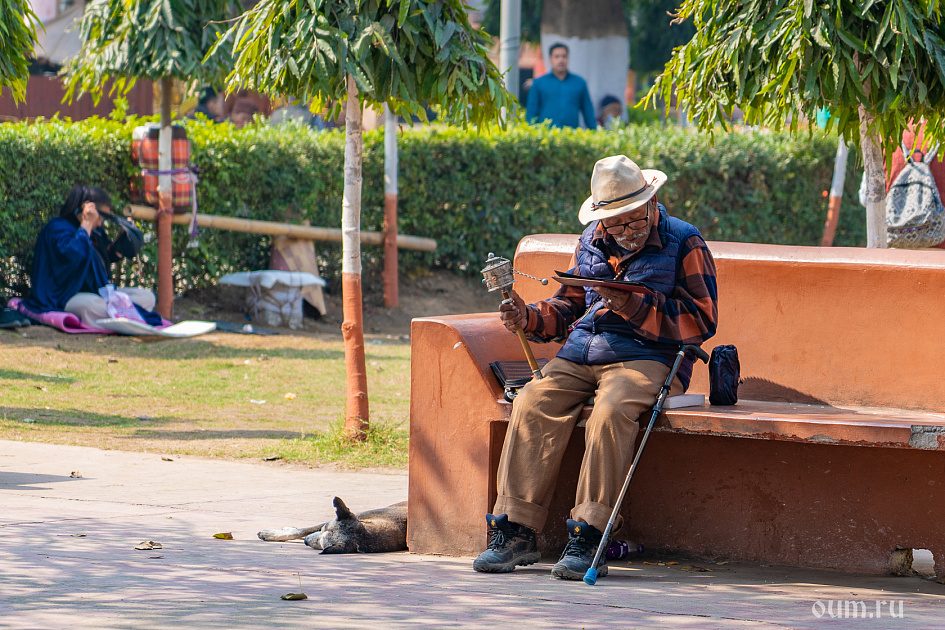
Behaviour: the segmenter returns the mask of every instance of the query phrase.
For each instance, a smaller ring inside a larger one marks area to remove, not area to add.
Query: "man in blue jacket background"
[[[568,72],[569,50],[563,43],[555,43],[549,49],[549,56],[552,72],[535,79],[528,93],[526,109],[527,120],[531,123],[549,120],[554,127],[579,127],[579,115],[583,115],[585,126],[590,129],[597,129],[595,113],[586,82],[582,77]]]

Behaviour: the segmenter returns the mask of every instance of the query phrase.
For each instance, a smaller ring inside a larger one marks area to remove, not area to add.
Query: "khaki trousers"
[[[646,414],[644,421],[649,422],[650,411],[671,367],[655,361],[630,361],[605,365],[579,365],[556,357],[543,368],[544,378],[529,382],[514,400],[511,418],[497,472],[497,499],[493,514],[507,514],[510,521],[541,531],[545,525],[562,458],[582,408],[590,396],[595,395],[594,405],[585,427],[585,450],[577,486],[575,505],[570,514],[572,519],[585,521],[601,531],[605,529],[631,464],[641,415]],[[674,379],[669,395],[680,395],[684,390],[678,379]]]
[[[92,293],[85,293],[79,292],[66,303],[64,310],[77,316],[87,327],[98,328],[96,320],[109,318],[106,300],[100,296]],[[147,310],[152,311],[156,303],[156,297],[150,290],[131,287],[118,289],[128,295],[132,302]]]

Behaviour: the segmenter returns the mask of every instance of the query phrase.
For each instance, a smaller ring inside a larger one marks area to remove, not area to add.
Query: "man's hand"
[[[604,301],[605,308],[615,311],[620,311],[628,303],[630,296],[630,292],[604,287],[596,287],[595,289]]]
[[[512,303],[508,303],[504,301],[499,305],[500,318],[504,326],[511,332],[516,332],[518,328],[524,328],[527,322],[527,310],[524,302],[513,289],[510,292]]]
[[[90,201],[88,201],[82,204],[82,212],[80,216],[80,227],[86,231],[90,236],[92,231],[102,224],[102,219],[98,212],[94,203]]]

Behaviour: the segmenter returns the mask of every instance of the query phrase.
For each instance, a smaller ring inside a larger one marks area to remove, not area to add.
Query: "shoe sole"
[[[576,573],[565,567],[560,567],[556,566],[552,568],[552,576],[558,579],[577,580],[581,580],[585,577],[586,573]],[[609,566],[605,565],[598,568],[598,578],[607,576],[609,572]]]
[[[502,564],[491,564],[477,565],[476,561],[473,564],[473,569],[478,572],[497,573],[512,572],[516,566],[527,566],[536,563],[541,557],[540,553],[535,552],[531,554],[524,555],[508,563]]]

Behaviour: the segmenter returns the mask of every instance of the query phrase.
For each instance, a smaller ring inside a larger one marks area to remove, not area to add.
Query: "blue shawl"
[[[31,295],[24,301],[28,308],[37,312],[62,311],[68,301],[85,287],[95,291],[109,283],[109,275],[87,232],[63,218],[55,217],[40,232],[35,246],[31,282]]]

